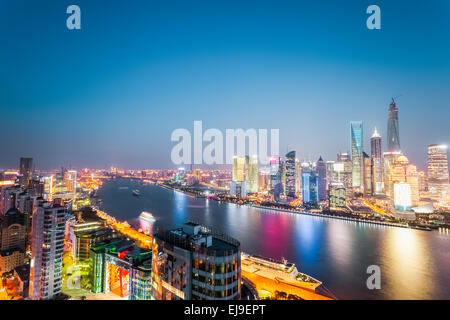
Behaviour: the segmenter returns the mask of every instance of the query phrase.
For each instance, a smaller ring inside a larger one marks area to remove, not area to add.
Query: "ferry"
[[[155,219],[151,213],[143,211],[140,215],[139,218],[142,220],[149,222],[153,222]]]
[[[137,189],[135,190],[132,191],[132,192],[134,196],[139,196],[140,195],[140,191]]]
[[[308,275],[298,271],[294,263],[290,263],[284,259],[282,262],[276,261],[272,259],[268,259],[257,256],[246,254],[248,253],[241,252],[241,268],[244,275],[247,273],[256,274],[262,277],[269,278],[277,282],[282,282],[315,291],[322,283],[322,282]]]

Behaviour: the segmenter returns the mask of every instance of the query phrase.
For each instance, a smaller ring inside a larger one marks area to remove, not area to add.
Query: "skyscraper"
[[[248,158],[247,165],[248,163],[246,187],[247,193],[257,193],[258,191],[258,159],[257,155],[246,156],[247,160]]]
[[[428,177],[427,181],[429,193],[432,200],[442,202],[450,201],[450,193],[449,174],[448,167],[447,150],[447,146],[443,145],[428,145]]]
[[[318,187],[318,193],[319,201],[326,201],[327,196],[327,192],[326,187],[327,187],[326,180],[326,171],[327,173],[326,164],[324,160],[323,160],[321,156],[317,162],[316,171],[317,169],[318,180],[318,184],[317,189]]]
[[[295,151],[290,151],[290,152],[286,154],[286,196],[291,198],[295,198],[296,196],[296,164]]]
[[[275,202],[278,202],[283,191],[282,182],[282,171],[280,157],[278,156],[271,156],[270,161],[270,192],[273,196]]]
[[[19,179],[21,187],[28,187],[32,174],[32,158],[20,158],[20,179]]]
[[[449,175],[447,153],[447,146],[443,145],[428,145],[428,179],[435,179],[447,181],[449,180]]]
[[[302,163],[302,198],[303,204],[312,206],[316,206],[319,201],[318,186],[318,178],[317,173],[314,169],[312,163]]]
[[[364,175],[363,173],[364,191],[364,195],[368,195],[372,194],[372,176],[371,163],[371,159],[367,153],[363,152],[363,169]]]
[[[363,181],[363,159],[362,155],[363,143],[363,126],[362,121],[351,121],[350,124],[350,135],[351,139],[350,143],[351,149],[352,171],[352,185],[354,188],[358,188],[362,189],[364,184]]]
[[[32,216],[32,234],[33,236],[31,250],[30,277],[30,281],[29,296],[34,300],[51,299],[61,292],[62,282],[62,258],[64,243],[65,221],[66,211],[65,207],[60,206],[47,202],[43,202],[38,205],[36,213]]]
[[[388,151],[391,152],[397,152],[401,151],[400,146],[399,133],[398,110],[398,109],[394,100],[393,98],[390,104],[388,112],[388,125],[387,130],[388,138],[387,143],[388,141]]]
[[[232,181],[240,182],[245,181],[245,169],[246,159],[245,157],[241,157],[235,156],[233,159],[232,177]]]
[[[381,137],[376,128],[375,128],[374,132],[370,140],[371,144],[371,186],[373,194],[378,194],[382,193],[383,189],[383,164],[381,144]]]

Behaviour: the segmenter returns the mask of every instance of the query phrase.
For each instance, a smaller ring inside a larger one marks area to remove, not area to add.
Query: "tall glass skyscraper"
[[[326,179],[327,173],[326,164],[320,155],[319,161],[318,159],[316,169],[317,170],[318,180],[318,193],[319,201],[326,201],[327,196],[327,192],[326,188],[327,184]]]
[[[283,192],[282,181],[282,174],[281,161],[279,156],[271,156],[270,161],[270,192],[273,196],[274,197],[274,201],[277,202],[280,200],[280,197]]]
[[[393,98],[390,104],[388,112],[388,126],[387,130],[388,140],[388,151],[391,152],[398,152],[402,149],[400,149],[399,130],[398,113],[398,109],[396,106],[394,99]]]
[[[381,137],[375,128],[374,132],[370,140],[371,146],[371,181],[372,193],[377,194],[382,193],[383,189],[383,164],[381,144]]]
[[[286,196],[291,198],[295,198],[296,196],[296,164],[295,151],[290,151],[290,152],[286,154],[286,160],[285,164],[286,170]]]
[[[248,173],[246,185],[246,189],[247,193],[257,193],[258,191],[258,159],[257,155],[252,155],[250,156],[246,156],[246,162],[248,167],[247,171]]]
[[[350,124],[350,139],[352,168],[352,187],[363,188],[363,160],[362,156],[363,140],[363,125],[362,121],[351,121]]]

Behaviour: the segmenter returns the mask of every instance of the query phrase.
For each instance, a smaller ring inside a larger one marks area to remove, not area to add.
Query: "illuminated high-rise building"
[[[388,112],[387,138],[388,147],[388,151],[391,152],[397,152],[401,151],[400,145],[399,132],[398,107],[397,109],[394,99],[393,98],[390,104]]]
[[[246,176],[245,172],[246,168],[246,157],[242,157],[234,156],[233,160],[232,175],[232,181],[241,182],[245,181]]]
[[[286,196],[290,198],[295,198],[296,196],[296,160],[295,151],[291,151],[285,155],[286,159],[285,165],[286,167],[286,182],[285,184]]]
[[[367,153],[363,151],[363,173],[364,191],[364,195],[368,195],[372,194],[372,172],[371,159]]]
[[[329,187],[329,205],[330,209],[344,208],[346,205],[346,193],[344,184],[339,182],[332,182]]]
[[[384,180],[382,152],[381,145],[381,137],[375,128],[374,132],[370,140],[371,144],[371,188],[373,194],[381,194],[383,191],[383,184]]]
[[[441,202],[445,202],[450,201],[450,190],[449,175],[447,153],[447,146],[443,145],[428,145],[428,160],[427,181],[430,198],[434,201]]]
[[[391,167],[394,163],[397,158],[402,155],[401,152],[397,151],[395,152],[384,152],[383,155],[384,178],[383,176],[384,183],[383,185],[384,189],[383,192],[384,194],[392,199],[393,195],[393,188],[392,184],[390,180],[390,175]]]
[[[364,185],[363,172],[363,158],[362,154],[363,146],[363,125],[362,121],[351,121],[350,124],[350,136],[351,138],[350,143],[351,149],[352,171],[352,186],[357,189],[363,189]]]
[[[317,162],[316,168],[318,179],[318,185],[317,185],[319,201],[326,201],[327,197],[327,189],[326,177],[327,173],[326,164],[322,158],[321,155]]]
[[[394,186],[399,183],[409,184],[409,193],[410,201],[413,206],[417,206],[419,202],[419,177],[417,171],[416,166],[409,164],[409,160],[403,155],[397,158],[391,166],[390,172],[390,176],[389,181],[391,186]],[[395,187],[391,192],[391,198],[393,197],[395,203]],[[401,187],[403,191],[406,188]]]
[[[77,179],[77,171],[71,170],[66,170],[68,171],[64,171],[64,185],[66,189],[66,191],[70,193],[74,193],[76,191]]]
[[[20,158],[20,169],[19,173],[20,173],[19,181],[21,186],[24,187],[28,187],[29,184],[32,177],[33,168],[32,165],[32,158],[22,158],[24,157]]]
[[[301,188],[302,190],[301,177],[302,169],[301,164],[298,158],[296,158],[295,161],[296,170],[295,173],[295,193],[296,197],[301,196]]]
[[[304,205],[317,206],[319,201],[318,186],[318,177],[317,173],[314,169],[312,163],[302,163],[302,200]]]
[[[283,192],[282,179],[282,172],[281,161],[279,156],[271,156],[270,159],[270,192],[273,196],[275,202],[278,202]]]
[[[338,169],[334,168],[335,170],[339,170],[340,171],[339,175],[340,179],[336,181],[341,182],[343,182],[346,190],[346,199],[350,201],[353,197],[353,185],[352,181],[353,175],[353,166],[349,153],[339,153],[337,156]]]
[[[246,157],[248,166],[247,170],[246,191],[248,193],[257,193],[258,191],[258,159],[257,155],[251,155]]]
[[[35,213],[32,218],[32,242],[31,251],[29,296],[34,300],[43,300],[52,299],[61,292],[62,284],[62,259],[64,243],[65,221],[67,212],[65,208],[48,202],[44,202],[39,204]]]
[[[428,145],[428,179],[432,180],[437,179],[435,180],[440,180],[449,181],[449,175],[447,153],[447,145]]]

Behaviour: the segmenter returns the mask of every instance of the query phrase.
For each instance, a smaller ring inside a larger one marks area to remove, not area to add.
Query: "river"
[[[120,220],[125,220],[134,226],[139,223],[138,215],[143,211],[151,212],[156,219],[153,226],[142,226],[154,230],[180,227],[187,220],[195,221],[219,229],[240,241],[242,250],[246,252],[280,260],[284,258],[296,264],[299,270],[318,279],[340,299],[450,299],[450,233],[442,231],[425,231],[360,223],[242,206],[210,200],[193,198],[182,193],[153,185],[144,184],[140,181],[120,178],[107,181],[99,188],[98,195],[103,201],[101,209]],[[366,268],[371,265],[378,265],[381,271],[381,289],[368,290],[366,282],[369,275]],[[141,194],[138,198],[131,193],[135,189],[139,189]]]

